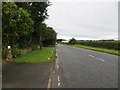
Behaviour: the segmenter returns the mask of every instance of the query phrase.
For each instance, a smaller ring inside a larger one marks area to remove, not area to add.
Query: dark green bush
[[[73,38],[69,41],[69,44],[76,44],[77,41]]]
[[[116,41],[92,41],[88,40],[90,41],[86,40],[88,41],[80,40],[79,42],[78,40],[76,44],[84,45],[94,47],[106,48],[109,49],[120,50],[120,46],[119,48],[120,45],[120,42]]]
[[[12,50],[12,54],[14,59],[15,58],[19,56],[20,56],[20,48],[19,50],[18,45],[13,45]]]
[[[5,59],[7,54],[7,46],[5,45],[6,46],[2,46],[2,58]]]
[[[32,51],[33,50],[37,50],[38,49],[38,45],[36,44],[31,44]]]

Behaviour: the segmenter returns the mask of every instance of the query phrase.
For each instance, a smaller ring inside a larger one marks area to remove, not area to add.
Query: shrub
[[[109,49],[120,50],[120,46],[119,48],[120,44],[120,42],[116,41],[89,41],[79,40],[81,41],[77,41],[77,44],[89,46],[94,47],[106,48]]]
[[[69,44],[76,44],[77,41],[73,38],[69,41]]]
[[[5,59],[7,54],[7,46],[5,45],[6,46],[2,46],[2,58]]]
[[[33,50],[37,50],[39,48],[37,44],[31,44],[32,51]]]
[[[20,56],[20,48],[19,50],[18,45],[13,45],[12,50],[12,54],[14,59],[15,58],[19,56]]]

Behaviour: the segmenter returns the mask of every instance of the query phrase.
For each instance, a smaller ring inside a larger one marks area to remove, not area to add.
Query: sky
[[[117,39],[118,37],[118,1],[120,0],[50,0],[52,3],[52,5],[48,7],[48,11],[49,17],[45,22],[48,26],[53,27],[53,28],[57,33],[57,39],[64,39],[68,40],[74,37],[75,39],[80,40],[93,40],[110,39]]]

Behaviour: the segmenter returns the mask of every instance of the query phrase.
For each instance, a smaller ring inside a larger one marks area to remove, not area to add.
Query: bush
[[[5,45],[6,46],[2,46],[2,58],[5,59],[7,54],[7,46]]]
[[[38,45],[36,44],[31,44],[32,51],[33,50],[37,50],[38,49]]]
[[[13,45],[12,50],[12,54],[14,59],[15,58],[19,56],[20,56],[20,48],[19,50],[18,45]]]
[[[77,42],[73,37],[69,42],[69,44],[76,44]]]
[[[81,41],[77,41],[77,44],[89,46],[94,47],[106,48],[109,49],[120,50],[119,45],[120,47],[120,42],[116,41],[89,41],[79,40]]]

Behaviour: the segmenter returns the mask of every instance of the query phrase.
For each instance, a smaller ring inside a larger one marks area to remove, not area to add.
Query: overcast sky
[[[49,19],[46,20],[47,25],[53,27],[54,29],[58,34],[57,38],[60,39],[67,39],[67,40],[72,38],[73,36],[75,39],[84,40],[91,40],[108,39],[116,39],[118,36],[118,0],[49,0],[53,3],[52,4],[48,9]]]

